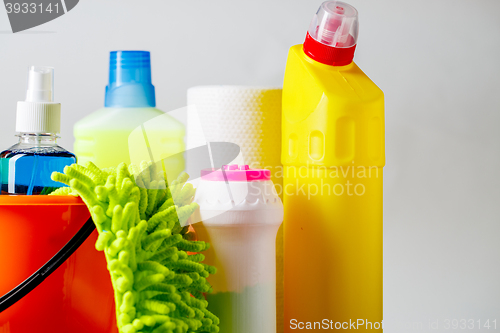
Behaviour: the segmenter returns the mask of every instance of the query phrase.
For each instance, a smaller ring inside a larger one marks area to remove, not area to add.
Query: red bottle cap
[[[355,8],[341,1],[326,1],[320,7],[313,19],[307,34],[303,47],[304,52],[311,58],[323,64],[334,66],[342,66],[347,65],[352,62],[357,41],[358,33],[358,14]]]

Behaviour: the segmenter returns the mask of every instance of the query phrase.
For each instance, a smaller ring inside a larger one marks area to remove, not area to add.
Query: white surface
[[[496,0],[404,0],[354,0],[349,2],[359,10],[360,29],[355,61],[386,93],[386,120],[387,164],[385,171],[384,287],[386,332],[404,332],[390,327],[390,320],[427,324],[429,320],[439,320],[440,329],[414,330],[424,332],[449,332],[444,329],[444,319],[496,319],[500,326],[500,176],[500,1]],[[321,1],[302,0],[208,1],[178,1],[84,0],[66,15],[28,32],[15,35],[0,33],[0,111],[0,144],[5,148],[18,141],[14,136],[16,101],[24,99],[27,66],[34,64],[55,66],[57,73],[55,98],[63,104],[62,146],[72,148],[72,123],[103,105],[110,49],[144,49],[152,51],[153,81],[156,87],[158,108],[168,110],[185,106],[187,87],[211,84],[281,85],[288,48],[303,41],[310,22]],[[0,31],[8,31],[9,27],[5,10],[0,7]]]

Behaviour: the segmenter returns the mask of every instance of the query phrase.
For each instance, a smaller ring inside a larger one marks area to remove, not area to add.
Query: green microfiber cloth
[[[200,252],[209,249],[209,244],[202,241],[193,241],[185,223],[199,205],[191,203],[195,190],[191,184],[185,184],[188,178],[187,174],[182,174],[167,187],[166,175],[156,171],[154,165],[143,163],[140,168],[122,163],[116,168],[101,170],[90,162],[86,167],[76,164],[65,167],[64,174],[56,172],[52,174],[52,179],[70,186],[57,189],[50,195],[71,195],[80,196],[88,206],[99,234],[96,244],[97,250],[104,251],[114,290],[118,326],[120,333],[152,332],[157,333],[167,332],[178,333],[201,332],[219,332],[219,318],[206,309],[208,304],[202,294],[213,290],[205,278],[216,271],[215,267],[201,263],[206,258]],[[198,254],[187,254],[194,251]]]

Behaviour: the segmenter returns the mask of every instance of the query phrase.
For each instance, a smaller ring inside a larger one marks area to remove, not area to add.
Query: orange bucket
[[[104,255],[96,250],[94,246],[97,238],[96,230],[65,262],[30,293],[0,314],[0,333],[18,333],[41,332],[64,333],[117,333],[113,291]],[[58,252],[82,227],[90,216],[86,206],[80,198],[65,196],[22,196],[0,195],[0,296],[3,296],[33,274]]]

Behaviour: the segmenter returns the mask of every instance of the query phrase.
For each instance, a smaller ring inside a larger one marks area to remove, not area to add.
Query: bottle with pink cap
[[[283,219],[283,206],[271,180],[269,170],[261,169],[251,169],[246,165],[229,165],[219,169],[202,170],[201,180],[196,192],[195,201],[199,204],[202,223],[198,223],[195,227],[199,240],[210,241],[211,247],[206,255],[206,263],[217,267],[217,273],[209,278],[214,291],[207,295],[210,310],[221,319],[221,332],[258,333],[276,332],[276,295],[275,240],[278,229]]]

